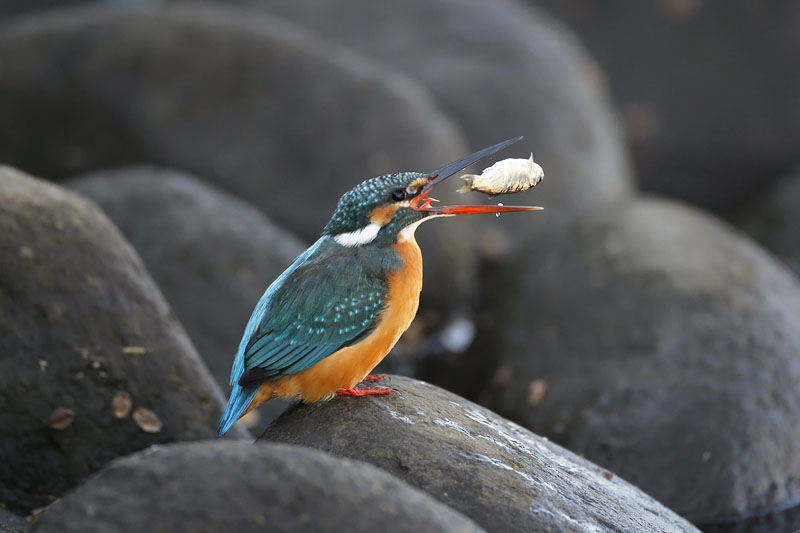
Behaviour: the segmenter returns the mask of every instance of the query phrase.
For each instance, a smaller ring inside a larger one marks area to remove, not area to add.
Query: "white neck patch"
[[[371,243],[377,236],[382,226],[376,223],[371,223],[355,231],[338,234],[333,237],[336,242],[341,245],[347,247],[355,247]]]

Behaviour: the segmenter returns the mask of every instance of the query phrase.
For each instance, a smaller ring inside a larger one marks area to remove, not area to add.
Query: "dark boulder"
[[[329,402],[295,406],[285,413],[260,437],[259,442],[282,442],[308,446],[340,456],[368,462],[427,492],[449,506],[462,512],[490,531],[623,531],[652,532],[697,531],[691,525],[619,477],[524,429],[458,396],[423,382],[394,376],[388,384],[396,390],[391,395],[360,398],[337,398]]]
[[[0,159],[50,179],[62,179],[83,171],[146,161],[192,172],[245,199],[306,240],[315,241],[341,194],[367,177],[405,170],[429,171],[465,154],[458,131],[419,85],[398,72],[365,59],[279,19],[242,10],[202,5],[150,7],[93,6],[20,19],[3,27],[0,36],[0,62],[4,67],[0,85]]]
[[[619,103],[644,189],[675,196],[726,215],[737,216],[768,182],[778,179],[798,164],[800,89],[800,57],[797,38],[800,13],[795,2],[779,2],[672,0],[648,2],[621,0],[610,3],[579,0],[529,0],[552,10],[575,30],[601,65],[615,100]]]
[[[131,167],[123,169],[99,171],[70,181],[68,186],[97,202],[138,252],[147,268],[187,331],[194,344],[223,390],[227,390],[233,357],[250,314],[266,288],[306,248],[299,240],[276,225],[253,207],[183,173],[154,167]]]
[[[778,512],[800,499],[800,457],[796,452],[800,433],[800,284],[783,266],[725,224],[692,209],[664,201],[645,199],[623,204],[589,215],[534,239],[487,285],[475,344],[465,358],[482,371],[469,393],[503,414],[614,471],[697,524],[738,521],[752,515]],[[458,374],[448,383],[458,387]]]
[[[240,442],[218,441],[156,447],[117,461],[55,504],[43,514],[35,530],[39,533],[172,532],[210,533],[223,532],[277,532],[366,533],[383,530],[388,533],[451,532],[476,532],[484,531],[462,515],[372,466],[337,458],[306,448],[282,445],[253,445]]]
[[[515,202],[533,201],[554,208],[541,218],[582,211],[595,205],[629,195],[631,188],[631,172],[616,122],[593,64],[573,34],[560,22],[540,10],[514,2],[487,2],[483,0],[392,0],[387,2],[322,0],[237,0],[239,4],[255,6],[305,25],[334,42],[340,43],[395,67],[421,81],[461,127],[472,148],[478,149],[521,134],[526,139],[500,157],[527,157],[532,151],[545,170],[546,180],[533,192],[514,197]],[[500,219],[505,232],[520,232],[519,222],[514,216]],[[498,226],[487,220],[488,227]]]
[[[12,510],[26,512],[46,504],[116,457],[159,443],[213,437],[222,407],[221,394],[182,328],[131,246],[94,204],[56,186],[32,178],[5,166],[0,168],[0,351],[0,494],[0,502]]]
[[[796,275],[800,276],[800,208],[800,174],[795,174],[782,180],[770,189],[750,206],[741,221],[741,227],[752,237],[785,263]]]
[[[431,171],[468,153],[458,130],[419,84],[402,74],[306,32],[281,19],[243,9],[204,5],[160,7],[152,5],[133,8],[98,6],[27,17],[5,25],[0,32],[0,159],[55,181],[88,170],[146,162],[189,171],[242,198],[309,243],[317,239],[341,195],[365,178],[396,171]],[[467,222],[449,223],[420,231],[426,258],[426,299],[439,309],[460,306],[474,293],[474,249],[469,244]]]

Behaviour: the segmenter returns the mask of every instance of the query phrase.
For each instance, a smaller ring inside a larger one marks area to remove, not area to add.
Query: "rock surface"
[[[0,533],[28,533],[30,530],[30,524],[24,519],[7,511],[4,509],[0,508]]]
[[[305,249],[305,245],[249,205],[209,186],[184,173],[153,167],[130,167],[121,169],[98,171],[68,182],[70,187],[96,201],[136,250],[223,390],[227,391],[233,357],[250,314],[268,285]]]
[[[543,217],[568,212],[580,212],[592,206],[630,194],[631,174],[617,125],[595,73],[594,64],[568,29],[543,11],[514,2],[486,2],[482,0],[395,0],[379,3],[369,0],[312,0],[299,3],[292,0],[237,0],[241,4],[257,6],[307,26],[327,38],[392,65],[422,82],[434,95],[441,106],[457,121],[474,150],[522,134],[525,139],[501,157],[527,157],[532,151],[545,170],[546,180],[533,192],[514,197],[516,202],[534,201],[555,208]],[[506,231],[520,231],[515,216],[500,219]]]
[[[0,318],[0,448],[0,502],[12,510],[26,512],[46,504],[114,458],[156,443],[213,437],[222,407],[221,393],[135,252],[94,204],[60,188],[32,178],[7,167],[0,167]]]
[[[749,209],[741,222],[741,227],[752,237],[785,263],[796,275],[800,276],[800,209],[800,172],[795,174],[779,182],[760,198]]]
[[[468,153],[458,129],[419,84],[397,71],[375,63],[268,14],[206,5],[153,6],[96,6],[21,19],[0,29],[0,159],[53,180],[90,170],[145,161],[188,171],[242,198],[309,243],[316,240],[342,194],[366,178],[393,171],[431,171]],[[439,307],[459,306],[474,293],[474,248],[469,246],[468,222],[449,223],[419,231],[425,252],[427,287],[424,298]]]
[[[308,446],[340,456],[368,462],[385,470],[465,514],[490,531],[670,531],[696,531],[691,525],[631,485],[609,472],[456,395],[420,381],[392,376],[390,385],[397,391],[389,395],[360,398],[337,398],[329,402],[293,407],[278,419],[260,438],[259,442],[282,442]]]
[[[738,521],[750,515],[777,512],[800,500],[799,456],[800,427],[800,285],[783,266],[727,226],[692,209],[664,201],[644,199],[592,214],[531,241],[486,289],[476,342],[467,359],[483,363],[483,390],[466,391],[505,415],[618,473],[697,525]]]
[[[580,0],[530,0],[548,8],[572,26],[604,69],[613,95],[620,106],[644,189],[672,195],[734,217],[771,181],[778,179],[797,165],[800,130],[800,55],[796,54],[800,12],[794,2],[752,2],[748,0],[731,0],[726,2],[670,0],[651,2],[619,0],[610,4]]]
[[[427,92],[409,78],[317,38],[283,20],[234,9],[199,6],[151,7],[92,7],[52,13],[6,25],[0,35],[0,61],[4,66],[0,89],[0,159],[50,179],[62,179],[82,171],[146,161],[190,171],[247,200],[310,242],[316,239],[341,194],[365,178],[388,172],[434,169],[465,154],[457,129],[433,102]]]
[[[158,447],[115,461],[106,469],[47,510],[36,527],[37,533],[164,532],[279,532],[364,533],[376,531],[417,533],[422,532],[479,532],[483,530],[463,516],[370,465],[340,459],[306,448],[282,445],[253,445],[240,442],[216,441]]]

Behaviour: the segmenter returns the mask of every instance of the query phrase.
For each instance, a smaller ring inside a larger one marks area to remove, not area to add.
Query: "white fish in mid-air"
[[[460,188],[458,192],[478,191],[492,196],[520,192],[535,186],[542,181],[544,173],[542,167],[534,162],[532,152],[529,159],[516,159],[512,158],[499,161],[484,170],[480,175],[468,174],[460,176],[464,181],[464,186]]]

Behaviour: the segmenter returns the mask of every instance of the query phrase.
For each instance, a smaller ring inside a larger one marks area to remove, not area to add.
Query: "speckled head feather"
[[[409,201],[419,193],[427,180],[424,174],[413,172],[406,172],[381,176],[366,180],[344,194],[339,201],[332,217],[323,230],[323,235],[333,236],[357,232],[374,223],[381,227],[374,242],[379,245],[386,245],[395,242],[398,233],[404,228],[426,217],[426,213],[409,208]],[[403,197],[392,196],[403,191]]]

